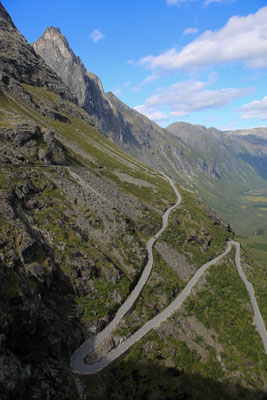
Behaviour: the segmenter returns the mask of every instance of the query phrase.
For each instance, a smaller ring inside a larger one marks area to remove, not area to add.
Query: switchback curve
[[[115,317],[107,327],[95,337],[87,340],[72,354],[71,361],[71,366],[74,372],[81,374],[93,374],[99,372],[128,350],[134,344],[152,329],[158,326],[175,312],[182,304],[200,278],[209,267],[227,255],[234,245],[236,249],[235,259],[237,270],[249,293],[254,313],[254,324],[262,339],[265,351],[267,354],[267,332],[256,301],[253,287],[247,279],[240,264],[240,243],[233,241],[228,241],[225,252],[203,265],[195,274],[187,284],[183,290],[169,306],[152,319],[146,323],[132,335],[123,342],[113,349],[104,357],[100,360],[92,364],[86,364],[84,360],[87,355],[94,351],[99,344],[102,343],[109,333],[113,331],[126,312],[131,308],[138,297],[151,272],[153,261],[153,256],[152,247],[162,232],[166,229],[170,212],[181,203],[181,196],[170,178],[163,174],[169,181],[177,196],[177,202],[166,211],[162,218],[162,227],[159,232],[150,239],[147,244],[148,261],[145,267],[140,279],[132,293],[118,311]]]

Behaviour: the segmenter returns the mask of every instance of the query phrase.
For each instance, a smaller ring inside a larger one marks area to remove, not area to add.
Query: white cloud
[[[152,70],[158,69],[171,70],[190,70],[212,65],[236,62],[244,62],[246,66],[256,68],[267,67],[267,7],[263,7],[254,14],[243,17],[237,16],[233,16],[221,30],[215,31],[206,31],[190,43],[180,50],[173,48],[157,56],[150,55],[141,59],[138,63]]]
[[[124,91],[125,89],[130,87],[131,86],[131,82],[127,81],[125,82],[120,85],[116,85],[112,91],[112,93],[116,96],[120,98],[124,95]]]
[[[166,0],[167,4],[167,5],[172,6],[170,5],[175,5],[179,6],[181,3],[185,3],[190,2],[197,1],[199,0]],[[227,3],[236,1],[234,0],[205,0],[204,2],[204,6],[207,6],[212,3]]]
[[[196,1],[200,1],[198,0],[166,0],[167,4],[167,5],[171,6],[172,5],[176,5],[178,6],[182,4],[183,3],[191,2]],[[204,0],[204,6],[207,6],[212,3],[228,3],[236,1],[237,0]]]
[[[159,123],[163,123],[167,121],[168,121],[169,117],[168,115],[160,111],[153,111],[153,110],[149,112],[146,108],[145,106],[141,105],[142,106],[137,106],[136,105],[135,110],[147,116],[149,119]]]
[[[93,42],[97,43],[97,42],[105,37],[105,35],[101,32],[98,30],[96,29],[92,31],[90,35],[90,39],[91,38]]]
[[[178,5],[179,1],[177,0],[166,0],[168,5]]]
[[[171,6],[174,5],[179,6],[183,3],[185,3],[198,1],[200,0],[166,0],[167,4],[167,5]]]
[[[128,59],[130,60],[127,60],[126,64],[128,65],[136,63],[133,61],[135,60]]]
[[[205,0],[204,5],[207,6],[212,3],[221,3],[219,4],[224,3],[228,3],[236,1],[234,0]]]
[[[215,77],[212,73],[210,78],[207,82],[190,80],[189,81],[179,82],[165,88],[159,88],[156,93],[147,99],[144,104],[135,107],[136,110],[144,114],[150,118],[163,109],[168,109],[168,112],[164,114],[166,119],[173,116],[179,117],[197,111],[228,105],[235,98],[246,95],[252,91],[252,89],[232,88],[213,90],[206,89],[214,82]],[[161,115],[161,120],[163,120],[163,115]]]
[[[112,92],[116,97],[120,97],[124,94],[123,93],[122,89],[118,88],[114,89]]]
[[[261,101],[256,100],[244,105],[238,109],[236,110],[242,114],[241,118],[243,119],[258,118],[263,121],[263,120],[267,120],[267,96],[260,100]]]
[[[153,73],[143,80],[138,86],[143,86],[152,82],[153,82],[157,81],[160,77],[160,74],[157,72],[155,72]]]
[[[198,28],[188,28],[184,30],[184,35],[193,34],[193,35],[198,33]]]
[[[198,0],[166,0],[166,1],[169,7],[170,6],[178,6],[178,8],[181,4],[185,3],[188,3],[196,1],[200,1]]]
[[[132,86],[132,90],[136,91],[140,91],[142,87],[153,82],[157,81],[161,76],[162,75],[158,72],[160,71],[156,71],[154,72],[142,81],[137,85],[133,87]]]
[[[169,113],[169,116],[180,117],[184,116],[188,114],[187,112],[179,111],[173,111]]]

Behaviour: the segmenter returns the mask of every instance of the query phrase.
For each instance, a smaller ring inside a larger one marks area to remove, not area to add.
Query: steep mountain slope
[[[180,140],[138,112],[130,108],[122,102],[111,93],[104,93],[102,86],[98,78],[94,75],[86,70],[80,59],[74,55],[66,39],[61,33],[59,29],[50,27],[45,32],[33,45],[34,49],[63,80],[69,86],[72,91],[79,99],[79,103],[95,120],[98,127],[104,135],[110,137],[117,144],[125,150],[152,167],[158,169],[162,169],[173,173],[182,179],[187,175],[191,176],[195,174],[196,169],[205,171],[205,165],[202,165],[196,158],[192,161],[186,156],[187,150],[182,144]]]
[[[262,229],[267,232],[267,224],[258,211],[256,202],[252,208],[251,203],[247,203],[247,194],[251,192],[264,195],[265,191],[267,192],[267,183],[264,178],[265,158],[265,149],[263,145],[255,145],[250,143],[245,137],[223,132],[213,128],[208,129],[203,126],[187,124],[189,123],[178,122],[170,125],[167,129],[178,137],[188,149],[191,155],[206,163],[206,169],[209,171],[214,171],[213,179],[204,176],[196,175],[191,182],[193,187],[199,194],[206,201],[227,220],[230,221],[236,232],[244,234],[254,234],[258,229]]]
[[[196,157],[206,160],[207,169],[210,169],[209,173],[213,173],[215,178],[219,178],[235,174],[240,176],[242,170],[246,169],[246,165],[239,160],[232,149],[234,145],[238,145],[240,141],[228,137],[222,132],[214,128],[207,129],[206,127],[199,125],[193,125],[181,122],[170,124],[166,129],[180,139],[194,152]]]
[[[77,97],[79,105],[84,108],[93,119],[95,124],[106,136],[111,137],[115,143],[122,140],[127,148],[131,142],[138,147],[138,144],[128,128],[126,123],[111,105],[103,90],[102,85],[98,77],[92,73],[86,70],[79,57],[76,57],[72,50],[71,50],[67,41],[58,28],[49,27],[44,33],[33,45],[34,49],[45,61],[62,79],[71,90],[73,94]]]
[[[72,372],[69,364],[71,354],[86,337],[100,331],[108,322],[131,291],[140,275],[146,260],[145,243],[160,229],[162,213],[175,201],[173,190],[163,176],[125,153],[96,130],[91,116],[64,95],[68,90],[64,85],[32,50],[34,61],[32,68],[41,71],[40,81],[29,72],[29,80],[15,79],[16,73],[8,70],[11,56],[2,59],[0,87],[0,186],[0,387],[1,399],[125,399],[133,398],[166,399],[170,398],[219,399],[264,399],[266,392],[266,359],[259,336],[254,330],[252,313],[242,283],[234,273],[231,256],[220,266],[230,278],[227,282],[227,291],[220,289],[223,279],[218,282],[221,297],[217,302],[228,306],[216,310],[209,297],[205,312],[214,312],[220,319],[219,325],[214,317],[209,327],[201,314],[192,305],[159,327],[128,353],[125,358],[94,378],[81,378]],[[166,234],[157,243],[154,253],[156,259],[152,274],[136,304],[117,331],[109,340],[104,351],[115,345],[138,326],[169,304],[200,265],[224,250],[226,240],[233,236],[229,226],[193,194],[179,187],[183,200],[176,212],[172,214]],[[257,294],[261,300],[266,281],[260,264],[255,270],[252,265],[245,270],[253,277]],[[12,24],[13,36],[21,64],[31,66],[28,56],[22,49],[31,47],[20,36]],[[215,289],[204,278],[201,286],[208,294],[200,294],[203,301]],[[3,37],[9,31],[10,19],[1,6],[0,14],[5,26]]]
[[[266,174],[266,154],[264,150],[234,135],[228,135],[213,128],[207,129],[203,127],[182,123],[173,124],[165,130],[141,114],[128,107],[111,93],[104,93],[102,86],[98,78],[86,70],[81,61],[71,50],[66,39],[57,28],[49,28],[33,45],[36,51],[70,88],[79,100],[79,104],[90,114],[96,125],[104,135],[112,139],[114,143],[154,169],[163,171],[195,191],[227,220],[231,222],[235,230],[241,233],[247,232],[254,233],[256,224],[257,229],[267,229],[266,224],[261,225],[261,218],[255,212],[250,219],[251,209],[247,214],[244,210],[242,197],[240,193],[244,194],[251,190],[257,190],[266,188],[266,183],[264,179]]]
[[[267,128],[265,127],[258,127],[260,128],[244,129],[231,131],[227,131],[227,133],[240,136],[246,136],[247,138],[250,136],[256,136],[260,137],[265,138],[267,137]]]
[[[263,128],[257,128],[249,130],[224,132],[220,131],[215,128],[207,128],[203,126],[190,124],[182,122],[170,124],[166,129],[173,133],[187,145],[191,147],[196,152],[198,152],[200,158],[206,156],[207,162],[211,161],[215,168],[221,171],[221,175],[225,176],[230,173],[239,175],[250,165],[255,168],[259,175],[264,178],[266,173],[267,135],[267,129]]]
[[[59,94],[65,98],[74,100],[74,97],[72,96],[68,87],[62,83],[61,79],[46,64],[33,50],[32,46],[27,42],[21,33],[17,30],[8,14],[1,3],[0,6],[0,65],[2,74],[1,79],[5,79],[3,73],[8,75],[9,79],[13,78],[20,82],[26,82],[33,85],[42,86]]]
[[[260,175],[265,179],[267,179],[267,128],[253,128],[255,129],[241,130],[226,132],[239,139],[239,142],[242,141],[244,145],[236,149],[237,152],[240,158],[256,168]]]

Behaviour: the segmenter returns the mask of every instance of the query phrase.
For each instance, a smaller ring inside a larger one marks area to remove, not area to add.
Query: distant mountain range
[[[248,215],[237,218],[240,212],[241,200],[241,195],[251,190],[263,189],[267,187],[267,128],[260,128],[252,130],[222,132],[214,128],[207,128],[203,126],[177,122],[164,129],[141,114],[130,108],[122,102],[112,93],[105,93],[98,77],[85,69],[79,57],[75,56],[66,39],[57,28],[50,27],[45,32],[33,45],[34,49],[61,78],[78,100],[79,105],[87,111],[100,131],[123,149],[151,167],[165,172],[196,192],[211,206],[233,224],[235,230],[242,232],[247,231],[248,226],[261,223],[254,216]],[[246,224],[241,223],[246,219]]]

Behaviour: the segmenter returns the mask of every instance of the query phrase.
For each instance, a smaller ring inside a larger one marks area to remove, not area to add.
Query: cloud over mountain
[[[213,90],[207,89],[214,81],[214,77],[212,74],[208,81],[202,81],[190,80],[177,83],[164,88],[159,88],[153,95],[146,99],[145,104],[135,107],[136,110],[144,114],[150,118],[159,121],[166,119],[171,116],[183,116],[195,111],[199,111],[205,109],[212,108],[229,104],[235,98],[248,94],[253,89],[234,88],[230,88]],[[165,114],[158,111],[166,107],[169,111]]]
[[[193,70],[212,65],[219,64],[242,62],[248,67],[257,68],[267,68],[267,7],[263,7],[255,13],[244,17],[238,16],[234,16],[228,20],[227,24],[221,29],[217,31],[207,31],[202,34],[192,41],[182,49],[172,48],[156,56],[149,55],[140,59],[139,64],[151,70],[159,69],[168,70]]]
[[[242,116],[240,117],[243,119],[258,118],[261,120],[267,120],[267,96],[260,100],[261,101],[256,100],[244,105],[236,111],[241,112]]]

